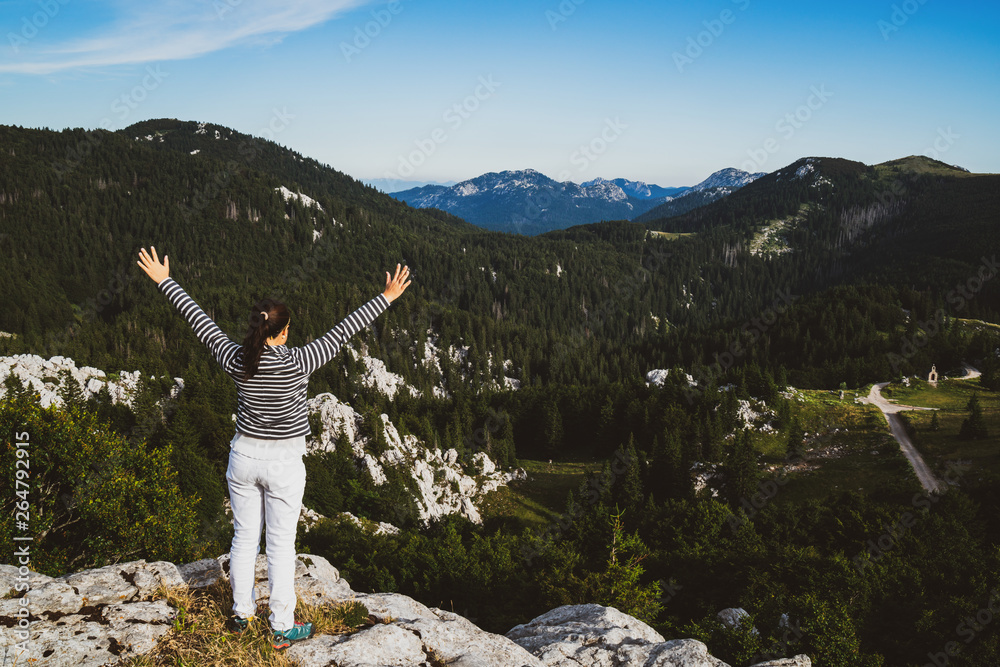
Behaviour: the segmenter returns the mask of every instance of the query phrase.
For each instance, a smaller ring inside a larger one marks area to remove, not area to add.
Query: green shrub
[[[34,394],[27,393],[0,399],[0,436],[6,444],[0,455],[0,465],[7,490],[1,499],[0,537],[5,553],[14,553],[14,535],[31,535],[31,569],[53,575],[119,561],[139,559],[185,562],[198,558],[195,506],[197,499],[183,496],[179,490],[169,448],[151,449],[144,443],[132,444],[77,406],[40,408]],[[18,525],[17,504],[27,501],[29,518],[27,530]],[[26,469],[30,472],[28,490],[17,486],[17,471]],[[18,440],[29,442],[28,447],[16,447]]]

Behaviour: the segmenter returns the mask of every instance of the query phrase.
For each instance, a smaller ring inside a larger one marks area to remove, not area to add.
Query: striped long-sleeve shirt
[[[192,326],[196,335],[207,347],[226,373],[235,381],[238,393],[238,408],[236,430],[240,433],[259,439],[284,439],[308,435],[310,431],[306,407],[308,376],[333,358],[348,339],[373,321],[388,308],[389,302],[384,295],[380,294],[356,310],[321,337],[301,347],[291,348],[284,345],[271,346],[265,345],[257,373],[248,381],[243,380],[243,369],[239,353],[243,346],[230,340],[187,293],[170,277],[159,283],[159,288]]]

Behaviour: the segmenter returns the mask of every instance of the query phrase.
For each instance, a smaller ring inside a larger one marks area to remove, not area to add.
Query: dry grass
[[[269,614],[266,603],[258,606],[257,616],[243,634],[238,635],[227,628],[232,602],[229,584],[221,580],[206,589],[191,591],[185,589],[160,591],[158,597],[164,599],[177,610],[173,628],[149,654],[131,658],[121,663],[119,667],[257,667],[294,667],[295,663],[271,646],[271,634],[267,618]],[[348,600],[335,605],[312,606],[303,604],[300,599],[296,609],[296,619],[301,622],[311,622],[314,626],[314,634],[348,634],[371,622],[366,608],[360,602]]]

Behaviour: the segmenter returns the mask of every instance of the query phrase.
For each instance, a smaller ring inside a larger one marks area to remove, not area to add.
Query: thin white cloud
[[[139,7],[134,3],[121,3],[122,15],[112,24],[102,26],[89,36],[58,44],[44,42],[42,33],[18,49],[18,55],[5,57],[6,62],[0,62],[0,72],[44,75],[60,71],[193,58],[235,46],[254,43],[273,43],[292,33],[323,23],[338,13],[365,3],[369,0],[172,0]]]

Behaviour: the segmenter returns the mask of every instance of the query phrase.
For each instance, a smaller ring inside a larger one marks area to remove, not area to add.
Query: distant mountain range
[[[430,185],[450,186],[455,184],[455,181],[436,182],[434,181],[409,181],[397,179],[360,179],[362,183],[370,186],[384,193],[389,194],[425,186]]]
[[[726,168],[716,172],[700,183],[684,191],[681,195],[667,198],[653,208],[632,219],[638,222],[646,222],[680,215],[718,200],[745,186],[766,174],[762,172],[753,174],[734,168]]]
[[[558,182],[534,170],[493,172],[449,186],[439,185],[426,185],[392,193],[393,197],[415,208],[436,208],[450,213],[478,226],[493,230],[531,235],[604,220],[631,220],[672,204],[653,219],[682,213],[725,196],[762,176],[727,167],[713,174],[696,186],[668,188],[625,179],[606,180],[598,178],[579,185],[572,182]]]
[[[687,187],[663,187],[655,185],[650,185],[640,181],[632,181],[625,179],[615,179],[608,181],[602,178],[598,178],[581,184],[585,187],[605,183],[611,183],[621,188],[624,192],[633,197],[640,199],[656,199],[668,197],[675,197],[691,189]]]

